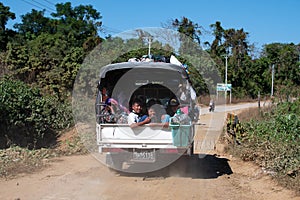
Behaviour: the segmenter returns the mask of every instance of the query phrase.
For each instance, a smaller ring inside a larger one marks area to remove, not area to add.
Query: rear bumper
[[[152,149],[161,154],[181,154],[179,155],[186,154],[187,152],[189,147],[177,148],[117,148],[99,147],[99,152],[102,153],[113,153],[118,154],[118,153],[122,154],[122,153],[126,154],[127,153],[131,153],[136,150],[145,149]]]

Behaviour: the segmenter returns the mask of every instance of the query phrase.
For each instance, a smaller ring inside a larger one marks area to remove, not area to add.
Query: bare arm
[[[149,126],[154,126],[152,127],[158,126],[164,128],[168,128],[169,126],[169,122],[164,122],[160,123],[150,123]]]
[[[133,123],[129,126],[132,128],[133,128],[144,125],[145,124],[150,123],[151,120],[148,116],[144,121],[135,123]]]

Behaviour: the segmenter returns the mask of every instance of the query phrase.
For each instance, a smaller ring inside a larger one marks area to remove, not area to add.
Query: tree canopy
[[[15,14],[11,12],[8,6],[0,4],[0,32],[2,57],[6,58],[0,62],[4,72],[10,71],[11,76],[24,82],[41,88],[45,93],[54,94],[64,98],[69,96],[77,72],[86,55],[101,42],[110,38],[102,38],[98,36],[102,25],[102,15],[90,5],[81,5],[73,7],[70,2],[56,4],[56,11],[51,13],[51,17],[45,17],[45,10],[32,10],[26,14],[21,16],[21,22],[14,25],[15,30],[6,29],[6,21],[15,19]],[[233,94],[239,97],[249,96],[254,97],[259,93],[268,94],[270,90],[270,67],[275,64],[275,86],[281,89],[284,84],[293,87],[299,86],[299,53],[300,45],[275,43],[264,45],[261,54],[258,58],[252,58],[253,45],[248,42],[248,33],[243,28],[239,29],[230,28],[225,30],[219,20],[210,25],[211,35],[215,38],[211,41],[203,41],[202,35],[205,31],[202,26],[185,17],[171,20],[169,27],[192,39],[183,42],[179,49],[178,55],[180,59],[180,54],[188,52],[192,49],[201,49],[204,44],[205,50],[214,61],[223,78],[225,74],[225,62],[227,57],[228,69],[228,81],[233,87]],[[147,53],[147,45],[143,39],[146,33],[140,32],[140,37],[136,39],[131,39],[127,41],[119,40],[124,48],[129,45],[134,45],[141,48],[123,55],[114,61],[127,60],[131,57],[139,57]],[[197,91],[202,94],[208,92],[201,83],[201,75],[193,72],[191,67],[191,77],[199,87]],[[158,54],[171,54],[166,52],[159,52],[163,45],[154,43],[152,45],[152,52]]]

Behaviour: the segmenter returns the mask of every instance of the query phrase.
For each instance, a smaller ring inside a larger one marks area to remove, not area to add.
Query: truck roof
[[[188,76],[186,72],[184,67],[177,65],[169,63],[159,62],[121,62],[123,63],[119,63],[111,64],[107,65],[101,68],[100,73],[100,78],[105,78],[107,72],[115,70],[124,69],[135,69],[133,68],[140,69],[152,69],[150,70],[157,69],[163,69],[167,70],[176,71],[181,74],[183,78],[188,78]]]

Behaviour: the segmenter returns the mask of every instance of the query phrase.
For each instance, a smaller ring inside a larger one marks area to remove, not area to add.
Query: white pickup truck
[[[100,78],[98,86],[98,94],[96,100],[96,119],[97,144],[100,153],[106,153],[106,162],[109,167],[119,171],[141,173],[162,168],[179,158],[180,156],[193,153],[194,122],[198,121],[199,113],[196,104],[194,91],[190,83],[188,75],[184,67],[168,63],[146,62],[125,62],[123,63],[111,64],[102,68],[100,72]],[[147,102],[151,99],[155,99],[161,102],[162,113],[172,115],[168,111],[168,103],[171,98],[177,98],[180,103],[180,107],[190,119],[190,124],[154,123],[150,123],[139,127],[131,128],[126,119],[128,115],[132,97],[142,97]],[[143,167],[138,169],[129,166],[143,162]]]

